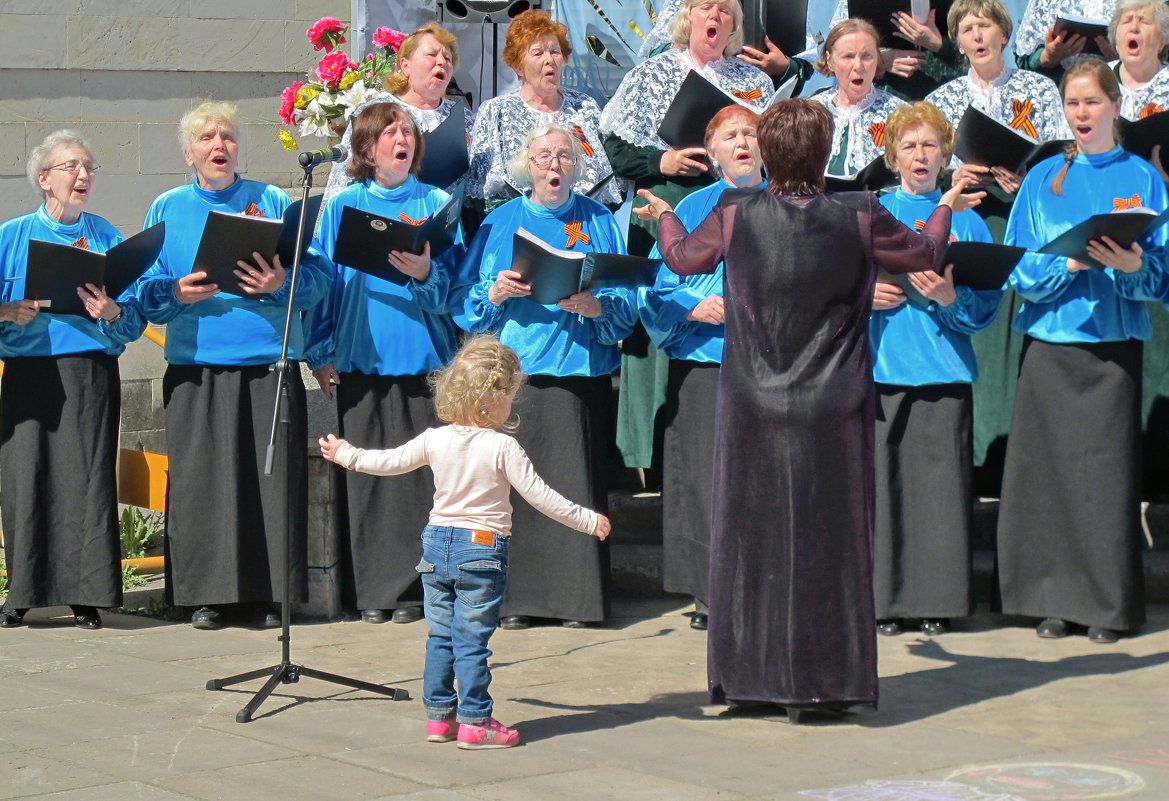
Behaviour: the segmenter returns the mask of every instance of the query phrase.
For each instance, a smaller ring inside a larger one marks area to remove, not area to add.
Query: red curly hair
[[[530,10],[518,14],[510,23],[506,36],[502,59],[506,65],[522,76],[522,61],[530,44],[542,36],[551,35],[557,38],[563,56],[566,60],[573,51],[567,38],[568,28],[563,24],[555,22],[544,12],[539,10]]]

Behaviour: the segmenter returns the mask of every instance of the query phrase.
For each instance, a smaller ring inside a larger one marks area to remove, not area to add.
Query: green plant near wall
[[[128,506],[123,511],[119,521],[119,533],[123,557],[127,559],[142,558],[153,544],[161,521],[161,515],[156,512],[145,513],[137,507]]]
[[[122,587],[124,590],[136,587],[146,583],[147,578],[139,573],[136,567],[123,563],[122,568]]]
[[[157,512],[144,513],[139,507],[128,506],[123,511],[119,521],[119,535],[124,559],[136,559],[144,557],[154,542],[161,524],[161,514]],[[147,579],[138,573],[137,568],[123,563],[122,570],[122,589],[129,589],[145,583]]]

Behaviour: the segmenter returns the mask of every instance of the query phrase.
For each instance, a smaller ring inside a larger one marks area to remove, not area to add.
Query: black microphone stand
[[[282,576],[281,589],[281,660],[279,664],[220,679],[207,681],[206,689],[212,691],[236,684],[267,676],[268,680],[236,715],[236,723],[248,723],[258,708],[271,694],[279,683],[294,684],[303,676],[387,696],[394,700],[409,700],[409,692],[403,689],[392,688],[321,671],[292,663],[290,659],[290,569],[292,498],[288,456],[290,447],[291,423],[287,373],[289,368],[288,355],[302,251],[314,164],[311,156],[303,153],[300,162],[304,169],[302,201],[299,216],[295,250],[291,271],[291,282],[286,311],[280,358],[274,366],[277,376],[277,390],[264,471],[265,476],[272,477],[278,439],[277,432],[282,427],[283,435],[280,439],[284,446],[281,472],[285,485],[284,545],[281,557]]]

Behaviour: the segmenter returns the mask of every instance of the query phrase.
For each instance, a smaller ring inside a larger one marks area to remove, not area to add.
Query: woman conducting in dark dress
[[[783,704],[793,722],[806,709],[838,709],[877,702],[876,640],[872,585],[872,549],[874,506],[874,396],[868,341],[868,323],[877,264],[892,274],[938,268],[947,240],[952,207],[964,208],[960,185],[945,195],[919,235],[895,220],[870,193],[824,194],[823,174],[832,139],[832,115],[819,104],[800,99],[780,102],[762,115],[757,134],[768,177],[767,191],[727,190],[710,214],[690,235],[665,203],[647,193],[650,215],[659,216],[659,245],[669,267],[682,275],[708,271],[725,261],[725,347],[718,395],[711,552],[708,675],[711,700]]]

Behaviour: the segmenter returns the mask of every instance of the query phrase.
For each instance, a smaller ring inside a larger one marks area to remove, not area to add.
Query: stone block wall
[[[41,200],[26,178],[26,154],[51,131],[66,127],[76,129],[89,140],[100,169],[88,210],[106,218],[128,236],[139,231],[149,204],[160,192],[190,180],[177,139],[177,120],[200,99],[229,100],[241,106],[241,174],[298,192],[301,170],[277,141],[279,93],[317,61],[303,33],[322,15],[349,21],[352,12],[350,0],[5,0],[0,5],[0,221],[34,210]],[[123,382],[122,447],[166,453],[161,379],[165,366],[160,347],[143,338],[129,346],[120,363]],[[331,492],[325,468],[318,457],[312,469],[313,539],[313,601],[298,613],[314,617],[335,617],[340,611],[334,572],[336,557]],[[332,404],[312,399],[312,438],[336,427]],[[327,171],[317,168],[316,181],[322,189]],[[308,148],[323,146],[315,139],[301,143]]]
[[[242,118],[240,171],[248,177],[298,191],[300,173],[291,154],[283,150],[276,137],[279,92],[308,69],[317,57],[304,37],[305,28],[324,15],[348,20],[352,9],[346,0],[5,0],[0,21],[0,220],[31,211],[41,199],[25,178],[27,153],[51,131],[64,127],[76,128],[89,140],[100,168],[89,210],[108,219],[128,236],[139,231],[150,202],[161,192],[190,179],[177,141],[177,121],[198,99],[222,99],[239,103]],[[161,377],[164,365],[158,345],[143,339],[129,347],[121,362],[123,381],[123,446],[166,452],[161,413]]]

